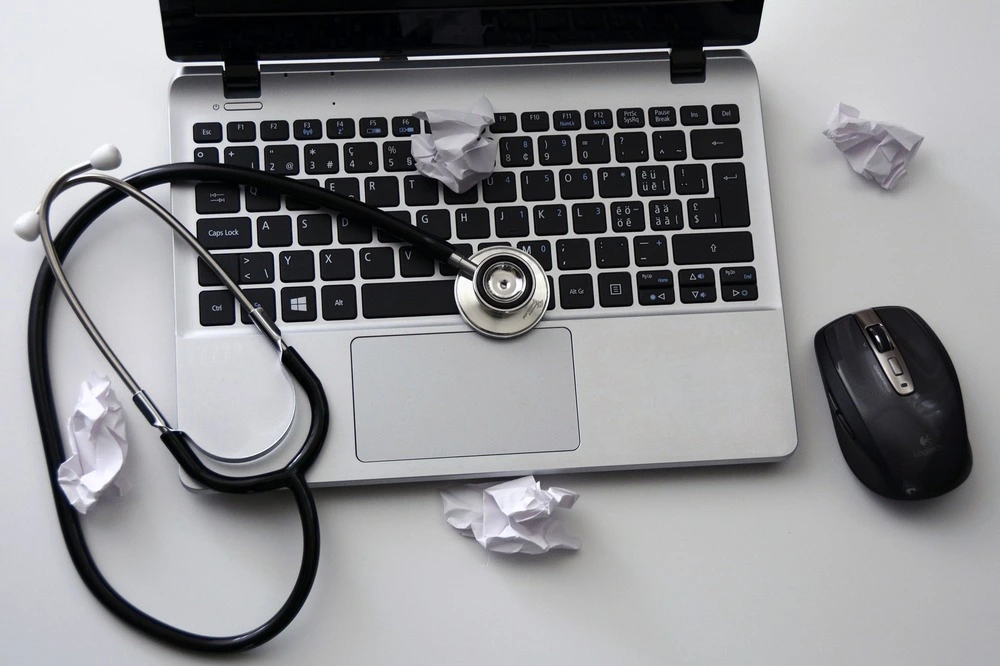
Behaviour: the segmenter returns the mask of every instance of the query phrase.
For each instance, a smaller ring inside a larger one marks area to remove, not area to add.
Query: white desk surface
[[[996,332],[1000,327],[1000,153],[995,41],[1000,5],[985,0],[909,2],[767,0],[760,39],[747,49],[756,62],[762,91],[799,439],[798,451],[785,463],[771,466],[569,476],[547,479],[583,493],[567,520],[584,543],[581,552],[533,559],[491,556],[443,523],[436,483],[319,492],[324,555],[311,598],[284,634],[245,657],[262,662],[357,664],[846,664],[994,664],[1000,611],[1000,421]],[[166,93],[177,66],[164,56],[157,4],[151,0],[48,1],[0,4],[0,148],[0,219],[5,227],[34,204],[53,175],[108,140],[121,146],[128,172],[166,161]],[[227,633],[256,626],[282,602],[297,568],[299,536],[289,501],[265,497],[246,500],[192,495],[178,485],[175,466],[151,430],[131,412],[133,493],[85,518],[97,562],[115,586],[147,611],[192,630]],[[961,379],[975,464],[969,481],[943,499],[906,506],[879,499],[856,482],[839,452],[813,354],[814,331],[840,314],[879,303],[907,305],[922,314],[947,345]],[[137,634],[106,612],[84,587],[68,559],[55,518],[28,385],[24,332],[30,293],[42,251],[0,232],[2,307],[0,513],[0,663],[165,663],[189,657]],[[165,227],[119,212],[81,242],[68,270],[119,352],[168,415],[175,413],[169,235]],[[898,122],[928,137],[902,186],[889,194],[859,179],[820,132],[840,99],[859,107],[865,116]],[[79,381],[93,369],[108,368],[61,304],[53,348],[59,404],[71,407]]]

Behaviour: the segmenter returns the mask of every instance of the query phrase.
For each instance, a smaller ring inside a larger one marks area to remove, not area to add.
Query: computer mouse
[[[887,306],[863,310],[842,317],[821,328],[815,336],[815,349],[841,450],[851,470],[864,485],[883,497],[900,500],[917,500],[937,497],[959,486],[971,474],[972,456],[959,381],[947,351],[928,324],[916,313],[904,307]]]

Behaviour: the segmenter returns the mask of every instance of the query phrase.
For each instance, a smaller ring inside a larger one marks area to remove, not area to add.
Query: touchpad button
[[[580,441],[571,334],[566,328],[536,329],[523,337],[504,341],[490,339],[473,332],[355,338],[352,343],[352,361],[357,457],[364,462],[576,450]]]

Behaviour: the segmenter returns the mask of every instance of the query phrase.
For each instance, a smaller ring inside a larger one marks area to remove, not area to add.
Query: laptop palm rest
[[[417,335],[354,338],[351,345],[357,458],[364,462],[576,450],[580,440],[571,334],[566,328],[537,329],[516,340],[496,341],[471,332]]]

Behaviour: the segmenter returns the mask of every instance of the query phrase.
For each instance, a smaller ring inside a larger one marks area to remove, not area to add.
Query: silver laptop
[[[315,485],[772,461],[792,454],[796,437],[758,84],[754,66],[745,52],[715,48],[749,43],[756,37],[764,0],[624,2],[428,1],[350,3],[314,0],[245,2],[160,0],[167,52],[175,61],[211,63],[184,66],[170,86],[171,160],[238,164],[307,181],[374,204],[470,253],[494,244],[513,244],[539,259],[552,282],[553,304],[537,328],[522,338],[497,342],[470,331],[457,313],[453,297],[454,272],[357,221],[253,189],[209,184],[173,187],[171,206],[278,325],[323,381],[332,412],[329,440],[308,478]],[[211,458],[253,474],[291,455],[302,434],[292,414],[303,408],[265,342],[192,252],[179,243],[175,248],[178,421]],[[472,190],[458,195],[416,172],[410,153],[410,138],[429,129],[412,115],[423,109],[468,109],[482,95],[496,110],[492,133],[500,148],[495,172]]]

